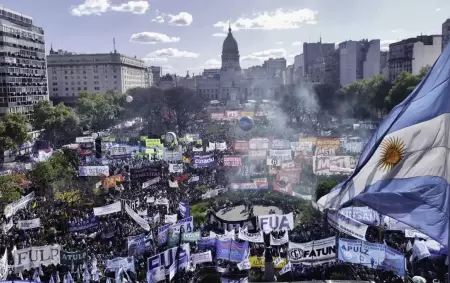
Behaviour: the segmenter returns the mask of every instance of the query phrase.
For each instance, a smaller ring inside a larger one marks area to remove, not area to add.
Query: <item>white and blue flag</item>
[[[337,209],[348,206],[354,202],[362,203],[381,213],[413,227],[447,247],[449,207],[450,155],[450,47],[447,47],[424,79],[405,100],[394,108],[380,125],[368,142],[361,155],[355,170],[351,176],[344,182],[338,185],[327,195],[321,198],[318,202],[319,207],[327,209]]]

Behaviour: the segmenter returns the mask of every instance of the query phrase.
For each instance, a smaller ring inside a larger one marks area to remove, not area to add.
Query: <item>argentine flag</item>
[[[380,125],[373,135],[364,149],[354,172],[346,181],[336,186],[329,194],[322,197],[318,202],[319,207],[325,209],[338,209],[349,205],[353,202],[362,203],[381,213],[389,216],[411,226],[447,247],[449,224],[450,143],[450,44],[441,55],[425,78],[407,98],[393,109]]]

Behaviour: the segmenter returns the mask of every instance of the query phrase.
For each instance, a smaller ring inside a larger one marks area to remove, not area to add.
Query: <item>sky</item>
[[[269,58],[285,57],[290,65],[293,61],[294,56],[302,53],[302,43],[307,42],[317,42],[322,36],[322,42],[333,42],[338,43],[346,40],[381,39],[382,48],[386,49],[389,43],[423,34],[441,34],[442,24],[450,15],[450,0],[259,0],[136,0],[132,1],[122,0],[3,0],[1,4],[5,7],[32,17],[34,24],[44,28],[47,52],[51,47],[78,53],[107,53],[113,51],[113,37],[118,52],[145,60],[147,65],[163,66],[163,73],[191,74],[200,72],[205,68],[213,68],[220,67],[220,57],[223,41],[227,32],[229,22],[239,46],[242,68],[260,64]]]

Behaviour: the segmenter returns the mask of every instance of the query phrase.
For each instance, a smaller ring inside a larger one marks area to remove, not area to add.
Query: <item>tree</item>
[[[59,104],[54,107],[47,101],[41,101],[34,106],[33,123],[36,129],[42,129],[41,138],[50,142],[55,146],[59,147],[62,145],[72,143],[75,139],[75,138],[81,134],[80,122],[78,116],[72,108],[67,107],[63,104]]]
[[[17,150],[19,146],[30,140],[31,138],[28,134],[28,128],[27,123],[24,117],[18,114],[7,114],[0,118],[0,163],[4,162],[3,161],[4,152],[8,150]]]
[[[317,185],[316,196],[316,200],[318,200],[323,196],[329,193],[333,187],[337,185],[339,183],[336,181],[324,181],[326,182],[321,182]]]
[[[176,123],[177,131],[179,135],[185,133],[188,125],[188,122],[196,119],[196,116],[203,111],[204,105],[204,98],[198,95],[190,89],[181,87],[167,89],[164,93],[166,97],[167,105],[169,112],[168,114],[171,121],[175,121]]]
[[[106,129],[118,123],[125,101],[125,97],[124,95],[112,93],[100,94],[81,92],[76,105],[76,111],[80,118],[81,124],[84,130],[89,130],[98,131]]]
[[[407,72],[403,72],[398,75],[394,81],[391,89],[390,90],[388,95],[385,100],[388,110],[390,110],[398,104],[402,102],[409,94],[411,94],[416,87],[425,76],[431,68],[428,66],[423,68],[417,76]]]
[[[3,206],[16,200],[20,198],[21,192],[21,183],[22,179],[20,175],[1,175],[0,178],[0,205]]]

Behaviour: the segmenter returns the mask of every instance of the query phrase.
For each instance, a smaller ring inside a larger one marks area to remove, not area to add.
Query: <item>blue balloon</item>
[[[247,116],[245,116],[241,118],[239,122],[240,128],[244,131],[249,131],[253,128],[254,124],[254,122],[252,118]]]

